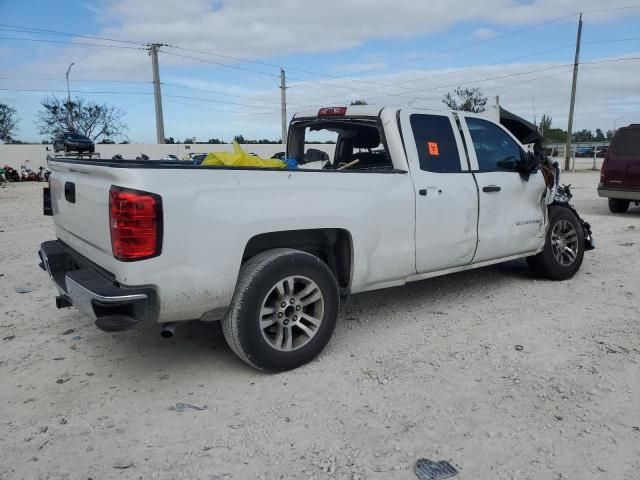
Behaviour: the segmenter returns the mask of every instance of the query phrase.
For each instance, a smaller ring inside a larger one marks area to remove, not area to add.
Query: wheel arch
[[[258,234],[252,237],[245,246],[242,258],[242,263],[264,251],[277,248],[290,248],[302,251],[316,256],[326,263],[335,276],[342,293],[348,293],[349,287],[351,283],[353,266],[353,243],[351,234],[346,229],[334,228],[288,230]]]

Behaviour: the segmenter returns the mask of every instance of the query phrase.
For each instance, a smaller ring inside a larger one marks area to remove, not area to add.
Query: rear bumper
[[[58,308],[74,306],[81,312],[93,320],[100,329],[107,331],[119,331],[127,329],[142,321],[157,321],[157,295],[151,287],[128,287],[120,286],[104,272],[93,266],[85,259],[57,240],[42,243],[38,253],[42,261],[39,266],[48,272],[59,292],[56,302]]]
[[[600,185],[597,190],[600,197],[620,199],[627,200],[636,201],[640,201],[640,190],[634,189],[616,189],[606,188]]]

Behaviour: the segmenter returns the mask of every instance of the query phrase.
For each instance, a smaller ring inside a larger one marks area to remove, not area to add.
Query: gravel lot
[[[42,241],[54,238],[51,218],[41,216],[41,184],[12,184],[0,187],[0,479],[62,478],[345,479],[413,479],[416,459],[448,460],[460,469],[459,479],[640,479],[640,293],[640,207],[624,215],[610,215],[605,200],[596,197],[597,172],[566,174],[563,181],[573,184],[576,207],[592,225],[599,248],[586,254],[582,269],[574,279],[561,283],[534,280],[522,261],[355,296],[342,314],[333,341],[316,362],[292,372],[270,376],[256,372],[232,356],[217,324],[192,323],[179,328],[174,339],[161,339],[158,326],[149,325],[121,334],[104,334],[72,309],[57,310],[54,305],[54,289],[37,265],[37,247]],[[183,410],[178,402],[207,408]],[[31,293],[16,293],[18,287],[30,287]]]

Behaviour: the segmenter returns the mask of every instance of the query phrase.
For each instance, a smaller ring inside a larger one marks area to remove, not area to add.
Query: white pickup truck
[[[45,190],[45,214],[53,214],[57,239],[43,243],[38,254],[58,289],[57,307],[75,306],[105,331],[125,330],[141,322],[159,322],[166,336],[171,335],[176,322],[187,320],[222,320],[224,334],[231,348],[244,362],[268,372],[296,368],[317,356],[332,337],[341,302],[350,294],[383,288],[525,257],[536,275],[555,280],[571,278],[581,266],[584,251],[594,247],[589,227],[569,204],[569,189],[558,185],[559,169],[544,156],[536,127],[502,109],[490,115],[364,106],[326,108],[296,114],[289,127],[287,157],[298,160],[299,169],[201,166],[168,160],[82,160],[70,158],[50,158],[50,187]],[[305,139],[332,136],[337,140],[334,157],[327,160],[308,148]]]

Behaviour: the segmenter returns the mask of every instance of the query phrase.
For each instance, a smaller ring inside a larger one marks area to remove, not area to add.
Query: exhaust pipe
[[[170,338],[174,336],[175,330],[177,323],[174,322],[164,323],[162,329],[160,333],[163,338]]]

